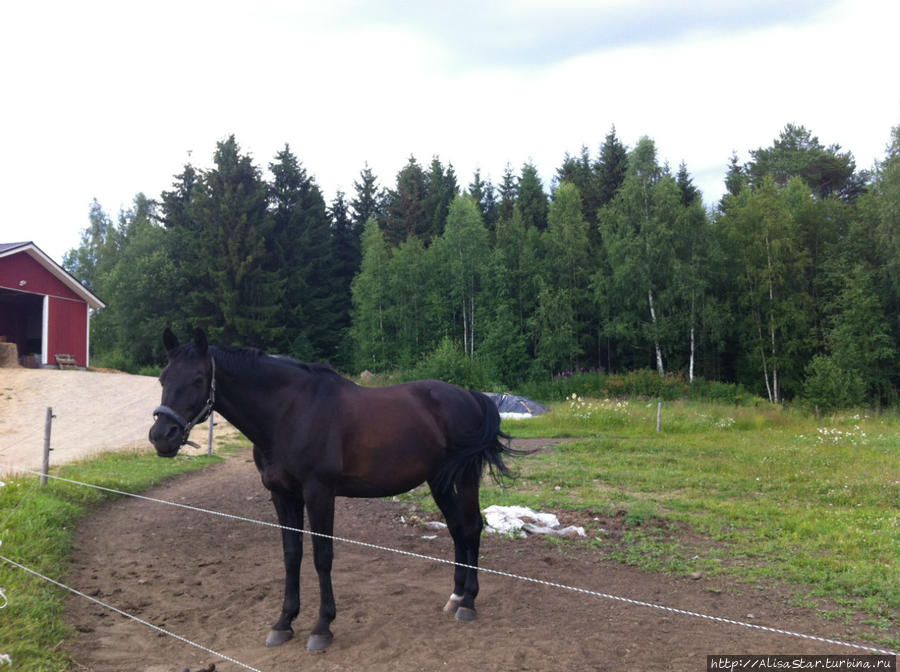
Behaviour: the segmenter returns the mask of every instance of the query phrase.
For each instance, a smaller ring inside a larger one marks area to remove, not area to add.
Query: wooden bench
[[[75,359],[72,355],[68,354],[57,354],[55,356],[57,364],[60,369],[79,369],[78,365]]]

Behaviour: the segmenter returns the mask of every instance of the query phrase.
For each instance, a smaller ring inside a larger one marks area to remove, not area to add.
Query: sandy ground
[[[335,545],[334,585],[338,609],[333,646],[321,655],[308,653],[304,646],[318,608],[318,591],[308,538],[301,575],[303,606],[295,625],[296,638],[276,650],[264,647],[265,636],[280,611],[283,581],[280,535],[277,530],[141,500],[128,499],[105,504],[77,528],[69,584],[100,600],[260,671],[357,672],[408,672],[455,669],[489,672],[528,671],[705,671],[707,654],[853,654],[856,650],[651,609],[496,575],[482,574],[476,622],[460,624],[440,611],[452,587],[451,566],[340,542]],[[695,579],[643,572],[610,559],[623,542],[624,516],[593,512],[557,511],[562,524],[585,525],[591,540],[554,543],[542,538],[512,539],[490,534],[482,539],[482,567],[762,625],[858,642],[863,625],[824,618],[794,602],[792,589],[766,582],[750,585],[721,576]],[[73,672],[196,672],[213,664],[220,672],[237,672],[239,666],[122,617],[74,595],[68,599],[67,619],[76,634],[62,646],[73,657]],[[440,515],[424,514],[402,500],[338,498],[335,535],[445,559],[453,557],[448,532],[427,530],[422,522]],[[275,521],[273,508],[252,463],[249,449],[208,470],[176,479],[148,493],[157,498],[266,521]]]
[[[108,450],[152,450],[147,438],[152,419],[152,411],[160,402],[161,389],[155,377],[124,374],[48,369],[0,368],[0,473],[10,472],[9,467],[39,469],[42,461],[46,409],[51,406],[54,416],[51,432],[51,464],[61,464]],[[195,427],[192,437],[195,442],[205,445],[209,425]]]

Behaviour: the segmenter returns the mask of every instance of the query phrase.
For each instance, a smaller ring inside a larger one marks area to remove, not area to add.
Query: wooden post
[[[208,456],[212,456],[213,440],[214,414],[214,411],[211,411],[209,417],[208,445]]]
[[[54,416],[52,412],[52,407],[47,407],[45,422],[43,454],[42,469],[40,482],[42,486],[46,485],[48,479],[50,451],[53,449],[50,446],[52,419]]]
[[[661,416],[662,402],[658,402],[657,416],[656,427],[656,432],[659,433],[661,428]]]

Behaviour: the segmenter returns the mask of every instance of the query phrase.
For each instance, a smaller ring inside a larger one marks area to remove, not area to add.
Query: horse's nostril
[[[168,429],[166,433],[166,439],[170,440],[174,440],[178,438],[179,431],[177,427],[172,424]]]

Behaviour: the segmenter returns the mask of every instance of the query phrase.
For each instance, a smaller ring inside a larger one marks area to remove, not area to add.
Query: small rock
[[[700,572],[693,572],[690,574],[690,578],[694,580],[698,580],[702,578],[702,573]]]

